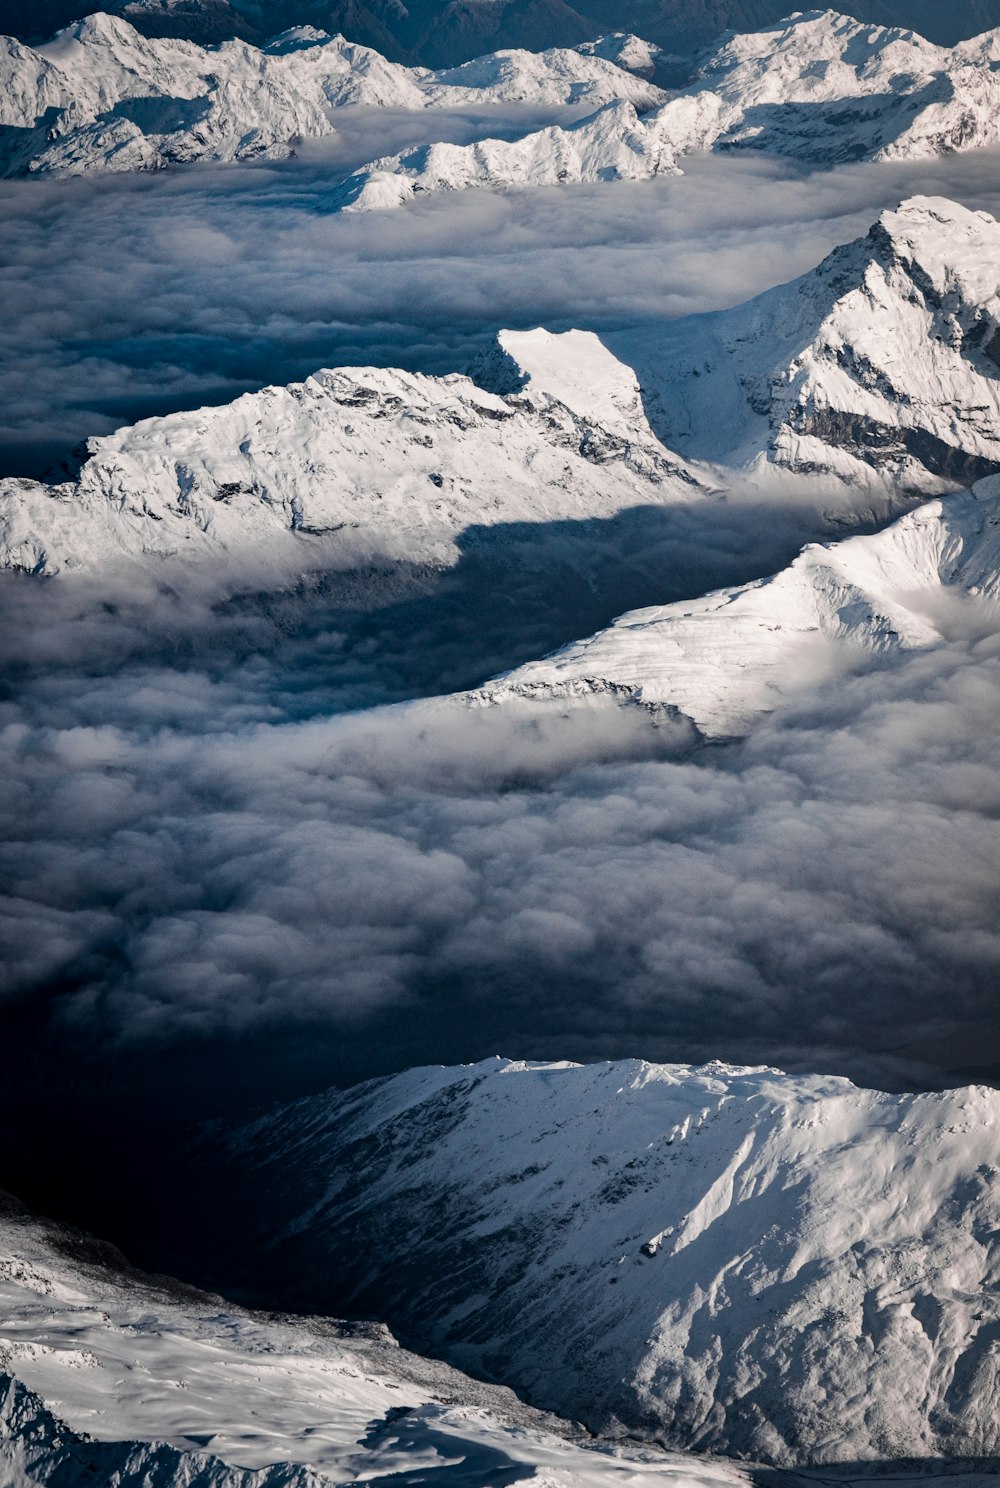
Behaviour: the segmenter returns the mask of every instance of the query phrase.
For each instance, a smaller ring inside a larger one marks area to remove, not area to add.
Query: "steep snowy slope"
[[[626,613],[606,630],[498,679],[473,696],[475,702],[496,703],[515,697],[562,699],[595,694],[651,706],[667,705],[690,717],[706,737],[727,737],[745,733],[758,718],[801,689],[878,659],[940,643],[957,617],[959,603],[968,596],[1000,623],[1000,478],[994,477],[972,490],[924,505],[875,536],[856,537],[832,546],[809,546],[787,570],[743,589],[721,591],[698,600]]]
[[[438,378],[365,368],[320,372],[305,382],[241,397],[228,406],[153,419],[96,441],[76,483],[50,487],[19,480],[0,481],[0,566],[42,574],[99,567],[123,558],[175,557],[253,562],[279,577],[320,566],[347,567],[379,559],[448,566],[457,560],[456,538],[466,529],[606,516],[639,506],[668,505],[705,496],[708,488],[657,442],[642,414],[634,376],[589,336],[591,364],[603,366],[636,411],[627,430],[613,402],[606,427],[597,408],[585,417],[544,392],[489,394],[463,376]]]
[[[99,13],[73,25],[35,51],[9,38],[0,39],[0,168],[5,174],[150,169],[194,159],[228,160],[287,155],[300,137],[321,137],[333,131],[333,111],[348,104],[411,110],[518,102],[539,106],[592,104],[595,108],[619,97],[648,109],[666,96],[645,80],[601,57],[561,49],[539,54],[514,51],[497,54],[440,74],[390,63],[377,52],[304,26],[283,34],[261,50],[236,39],[205,50],[185,40],[148,40],[122,19]]]
[[[510,142],[491,138],[465,147],[445,142],[421,146],[400,155],[381,158],[355,172],[337,194],[345,210],[354,212],[398,207],[418,195],[475,188],[492,190],[644,178],[678,171],[672,146],[662,131],[640,119],[631,103],[616,101],[581,121],[564,127],[552,126]]]
[[[413,1481],[396,1474],[468,1488],[487,1483],[543,1482],[555,1488],[611,1488],[645,1482],[688,1488],[737,1488],[746,1481],[736,1468],[657,1452],[602,1449],[578,1429],[526,1407],[505,1389],[479,1384],[445,1365],[410,1354],[381,1325],[247,1313],[216,1298],[117,1269],[115,1253],[78,1234],[6,1212],[0,1220],[0,1481],[11,1485],[96,1483],[131,1488],[331,1488],[334,1483]]]
[[[613,354],[636,371],[651,424],[666,443],[690,457],[738,466],[760,458],[791,469],[827,472],[860,484],[887,477],[917,495],[967,485],[1000,468],[1000,250],[1000,225],[987,214],[970,211],[945,199],[916,197],[882,216],[865,237],[834,251],[817,269],[729,311],[604,336]]]
[[[10,1374],[0,1370],[0,1473],[7,1488],[30,1488],[51,1483],[56,1488],[91,1482],[110,1488],[146,1488],[146,1484],[182,1485],[186,1488],[317,1488],[317,1479],[309,1472],[287,1463],[257,1472],[230,1466],[215,1456],[182,1451],[164,1442],[99,1442],[73,1431],[46,1409],[40,1398]]]
[[[470,1067],[426,1069],[296,1103],[245,1127],[230,1139],[253,1173],[255,1247],[263,1235],[274,1242],[261,1263],[290,1284],[366,1307],[374,1300],[453,1358],[524,1388],[534,1400],[601,1424],[615,1420],[676,1442],[782,1463],[996,1454],[1000,1448],[1000,1291],[999,1094],[976,1086],[940,1094],[894,1096],[856,1088],[843,1078],[789,1077],[773,1070],[648,1065],[640,1061],[585,1066],[533,1065],[497,1060]]]

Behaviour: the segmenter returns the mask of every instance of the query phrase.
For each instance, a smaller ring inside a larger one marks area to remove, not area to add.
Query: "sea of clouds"
[[[152,1129],[418,1063],[486,1057],[721,1059],[844,1072],[864,1082],[918,1087],[1000,1070],[997,817],[1000,812],[1000,640],[974,598],[956,608],[946,645],[801,695],[740,743],[700,748],[686,727],[629,709],[468,709],[444,696],[596,628],[623,607],[672,599],[770,571],[815,532],[787,492],[750,519],[738,505],[655,518],[667,527],[566,531],[544,561],[515,550],[506,567],[468,553],[453,575],[420,575],[363,601],[315,580],[286,595],[219,595],[175,570],[91,583],[6,576],[2,588],[3,1035],[13,1100],[22,1118],[14,1180],[50,1202],[113,1155],[120,1187],[122,1133]],[[463,366],[499,324],[604,327],[726,306],[806,269],[913,190],[942,191],[975,206],[1000,208],[995,154],[812,174],[758,159],[692,161],[684,179],[498,196],[471,193],[353,219],[325,210],[332,178],[404,138],[412,123],[391,120],[377,140],[363,118],[329,150],[278,166],[192,169],[150,178],[2,183],[0,454],[5,472],[39,471],[79,440],[142,413],[213,401],[329,363],[376,361],[442,372]],[[136,1172],[150,1172],[150,1149],[136,1142]]]

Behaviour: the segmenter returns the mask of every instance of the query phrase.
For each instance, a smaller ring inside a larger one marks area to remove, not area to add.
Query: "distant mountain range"
[[[294,25],[309,24],[377,49],[392,60],[435,66],[451,65],[500,47],[534,48],[575,45],[611,30],[635,32],[674,55],[689,56],[726,30],[749,31],[782,18],[790,10],[785,0],[598,0],[450,0],[308,0],[119,0],[109,7],[147,35],[182,37],[205,44],[237,36],[257,43]],[[860,21],[913,28],[934,42],[950,45],[1000,24],[1000,0],[964,0],[946,7],[937,0],[856,0],[851,11]],[[0,32],[36,42],[87,13],[86,0],[0,0]]]
[[[804,12],[752,33],[729,33],[699,55],[688,86],[668,92],[655,81],[665,73],[661,49],[632,34],[618,32],[568,48],[502,49],[443,70],[407,66],[361,44],[308,27],[291,28],[260,47],[238,38],[204,47],[186,40],[147,37],[119,15],[99,12],[69,26],[35,49],[12,38],[0,38],[0,175],[147,171],[198,160],[235,161],[293,156],[302,142],[337,133],[336,111],[348,105],[416,112],[519,105],[548,110],[547,126],[513,139],[487,138],[464,144],[425,139],[400,155],[379,157],[359,167],[331,196],[330,205],[354,212],[398,207],[421,195],[473,188],[495,190],[645,178],[682,171],[681,159],[694,151],[751,149],[824,165],[867,160],[927,158],[1000,143],[1000,29],[945,48],[910,31],[870,26],[828,10]]]

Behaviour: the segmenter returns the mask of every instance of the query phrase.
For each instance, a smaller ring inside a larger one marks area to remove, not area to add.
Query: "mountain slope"
[[[296,1103],[229,1134],[229,1149],[252,1173],[254,1209],[248,1241],[270,1279],[365,1308],[377,1296],[386,1313],[469,1366],[491,1373],[595,1425],[615,1420],[675,1442],[781,1463],[996,1454],[999,1448],[1000,1198],[996,1161],[1000,1095],[983,1087],[900,1097],[856,1088],[846,1079],[784,1076],[775,1070],[617,1064],[533,1065],[497,1060],[470,1067],[422,1070]]]
[[[828,547],[810,545],[790,567],[774,577],[738,590],[724,590],[697,600],[629,612],[604,631],[498,679],[473,696],[476,702],[497,703],[512,697],[564,699],[592,694],[652,706],[668,705],[686,715],[708,738],[745,734],[757,719],[805,687],[815,687],[849,669],[942,642],[957,617],[957,607],[968,595],[1000,620],[1000,479],[992,478],[971,491],[926,504],[875,536],[858,536]]]
[[[818,479],[794,491],[816,514],[806,536],[831,530],[823,511],[846,507],[847,522],[884,520],[918,497],[950,490],[1000,469],[1000,384],[994,346],[1000,308],[996,289],[1000,228],[993,219],[938,199],[917,198],[879,220],[867,237],[836,251],[815,271],[731,311],[614,334],[504,332],[470,377],[437,378],[372,368],[325,370],[302,383],[246,395],[229,405],[152,419],[95,441],[76,481],[53,486],[20,480],[0,481],[0,566],[41,574],[94,569],[126,559],[211,558],[256,565],[282,582],[290,573],[380,561],[451,566],[468,540],[489,542],[494,528],[584,520],[713,497],[742,482],[759,495],[774,487],[774,467]]]
[[[90,1482],[117,1488],[321,1488],[356,1482],[434,1481],[460,1488],[543,1481],[564,1488],[610,1488],[645,1482],[688,1488],[738,1488],[746,1481],[736,1468],[633,1448],[616,1453],[591,1443],[580,1429],[530,1409],[505,1389],[477,1383],[443,1364],[409,1353],[379,1324],[249,1313],[218,1298],[131,1271],[113,1249],[60,1226],[42,1223],[5,1205],[0,1224],[0,1480],[17,1488],[35,1484],[64,1488]]]
[[[696,81],[664,107],[660,123],[690,148],[757,149],[824,164],[865,159],[904,159],[923,158],[995,144],[1000,137],[997,115],[1000,80],[984,59],[984,40],[951,49],[936,47],[912,31],[868,26],[831,10],[796,13],[757,32],[726,37],[702,59]],[[692,130],[692,110],[697,113],[697,127]]]
[[[318,1479],[302,1470],[285,1464],[258,1472],[227,1465],[218,1458],[181,1451],[163,1442],[96,1442],[69,1429],[47,1409],[37,1395],[7,1373],[0,1371],[0,1468],[5,1482],[16,1488],[31,1488],[35,1485],[54,1484],[56,1488],[91,1481],[113,1488],[145,1488],[149,1483],[183,1484],[185,1488],[317,1488]]]
[[[289,155],[298,139],[332,134],[335,109],[349,105],[412,110],[517,102],[539,106],[590,103],[596,108],[619,97],[648,109],[666,96],[649,82],[601,56],[557,50],[539,54],[510,50],[440,73],[399,66],[372,50],[306,27],[277,36],[261,50],[236,39],[205,50],[185,40],[148,40],[122,19],[98,13],[74,25],[34,51],[10,38],[0,38],[0,168],[5,174],[74,173],[90,170],[145,170],[198,159],[233,160]]]

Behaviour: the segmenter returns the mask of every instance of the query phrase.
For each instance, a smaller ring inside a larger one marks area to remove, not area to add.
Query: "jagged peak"
[[[143,46],[145,39],[140,32],[122,17],[102,11],[97,11],[58,31],[47,45],[55,45],[62,41],[76,41],[82,44],[102,44],[110,42],[123,42],[130,46]]]

